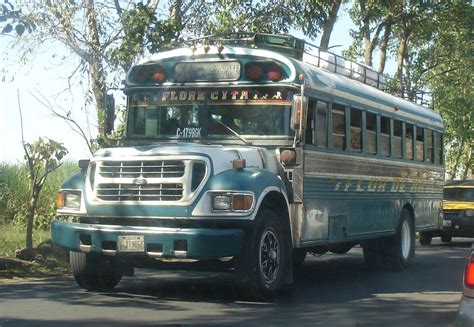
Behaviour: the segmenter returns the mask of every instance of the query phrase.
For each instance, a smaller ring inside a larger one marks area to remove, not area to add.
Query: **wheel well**
[[[285,197],[280,193],[276,191],[271,191],[265,196],[260,206],[259,211],[265,208],[270,209],[278,213],[280,217],[286,221],[291,235],[291,229],[287,204]]]
[[[414,210],[411,204],[408,203],[404,205],[402,209],[403,211],[403,209],[407,209],[410,215],[412,222],[414,228],[415,224],[415,217]]]

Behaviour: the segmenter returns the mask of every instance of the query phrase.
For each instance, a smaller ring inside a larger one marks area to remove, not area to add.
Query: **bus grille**
[[[99,172],[100,176],[108,178],[160,178],[183,177],[185,166],[183,161],[179,160],[158,160],[148,161],[142,160],[144,161],[103,161],[100,167]]]
[[[448,219],[453,219],[458,218],[461,212],[461,210],[444,210],[443,213],[443,218]]]
[[[145,185],[123,184],[110,184],[99,184],[97,188],[97,198],[104,201],[179,201],[183,195],[183,184],[149,184]]]
[[[157,204],[161,203],[184,202],[189,201],[206,178],[208,170],[205,161],[198,158],[165,159],[151,158],[125,160],[106,160],[93,162],[89,171],[89,180],[94,199],[101,202],[134,204],[139,203]]]

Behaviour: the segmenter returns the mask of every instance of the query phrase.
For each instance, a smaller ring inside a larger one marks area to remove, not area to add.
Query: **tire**
[[[245,263],[248,267],[241,267],[249,272],[249,281],[241,287],[241,295],[248,299],[260,301],[274,298],[281,291],[289,291],[291,285],[288,281],[292,275],[291,241],[289,229],[280,216],[272,210],[268,209],[263,209],[257,216],[257,222],[251,240],[244,251],[244,260],[246,255],[249,260]]]
[[[335,254],[345,254],[352,249],[353,245],[351,244],[341,244],[343,245],[339,245],[333,248],[329,251]]]
[[[89,291],[110,291],[118,284],[121,279],[123,274],[119,266],[114,259],[102,255],[88,254],[70,251],[70,264],[75,280],[80,287]]]
[[[430,245],[432,241],[432,238],[433,236],[431,232],[420,232],[419,235],[419,243],[422,245]]]
[[[370,270],[376,270],[383,267],[383,240],[379,239],[375,239],[367,242],[363,246],[363,250],[364,260]]]
[[[396,235],[384,239],[383,250],[383,260],[387,268],[394,271],[402,271],[410,265],[415,253],[415,236],[414,225],[409,211],[405,208],[402,208],[401,216],[396,231]]]
[[[301,267],[303,264],[305,260],[307,253],[307,251],[303,249],[299,248],[295,248],[292,252],[292,261],[293,267]]]
[[[452,236],[441,236],[441,241],[445,243],[447,243],[451,242],[452,238]]]

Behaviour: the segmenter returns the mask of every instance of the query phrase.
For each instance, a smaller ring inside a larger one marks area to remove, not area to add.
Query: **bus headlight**
[[[469,217],[473,217],[474,215],[474,210],[466,210],[465,213],[466,216]]]
[[[254,198],[253,194],[247,193],[229,193],[225,194],[217,194],[213,196],[213,211],[233,211],[235,212],[248,211],[252,209],[254,202]]]
[[[79,210],[81,206],[81,192],[79,191],[60,191],[57,196],[57,208],[60,209],[70,209]]]
[[[221,210],[225,211],[230,210],[232,199],[231,201],[231,196],[227,195],[215,195],[213,199],[213,209],[216,210]]]

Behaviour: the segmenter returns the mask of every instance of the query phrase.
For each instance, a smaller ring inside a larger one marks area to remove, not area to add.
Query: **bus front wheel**
[[[90,291],[108,291],[113,289],[118,284],[121,279],[123,274],[119,268],[115,263],[114,258],[106,257],[102,255],[96,255],[70,251],[70,265],[75,280],[80,287]]]
[[[257,221],[251,242],[249,242],[247,250],[250,280],[241,290],[244,291],[243,296],[258,300],[263,300],[275,297],[280,291],[285,289],[288,275],[291,274],[291,240],[282,218],[272,210],[264,209],[257,215]]]

